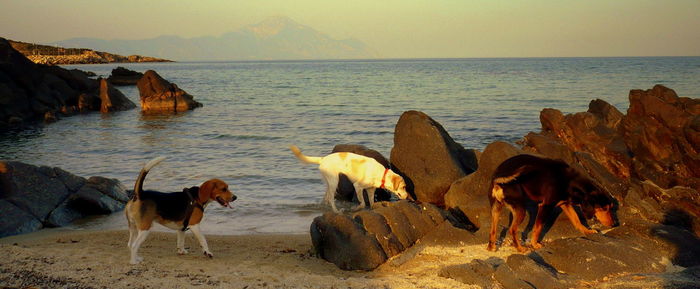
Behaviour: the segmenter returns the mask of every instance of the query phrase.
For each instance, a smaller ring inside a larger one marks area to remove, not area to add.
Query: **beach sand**
[[[138,265],[130,265],[127,246],[128,234],[127,230],[111,231],[80,231],[63,229],[45,230],[34,233],[0,239],[0,287],[79,288],[480,288],[437,276],[443,266],[467,263],[476,258],[483,259],[493,256],[503,258],[515,252],[510,248],[504,248],[496,253],[485,250],[485,242],[473,243],[474,235],[451,227],[446,222],[439,230],[446,231],[437,237],[425,238],[408,250],[390,260],[372,272],[345,271],[326,261],[314,256],[310,235],[272,235],[206,236],[215,258],[210,259],[203,256],[200,247],[191,233],[187,233],[186,246],[191,252],[187,255],[176,255],[176,233],[152,232],[141,248],[140,254],[146,260]],[[441,242],[445,234],[452,236],[449,241]],[[462,235],[473,242],[459,240]]]

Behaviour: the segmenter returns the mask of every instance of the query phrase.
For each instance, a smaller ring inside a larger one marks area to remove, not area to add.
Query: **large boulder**
[[[412,193],[418,201],[431,203],[440,206],[444,205],[444,196],[453,182],[477,170],[476,152],[472,150],[467,150],[453,140],[441,125],[424,113],[417,111],[406,111],[401,116],[395,128],[394,145],[391,151],[390,161],[395,171],[404,177],[407,183],[407,190]]]
[[[351,215],[345,215],[337,213],[327,213],[314,219],[310,230],[312,242],[317,255],[345,270],[373,270],[390,258],[409,248],[417,241],[445,221],[445,213],[435,206],[428,204],[417,205],[404,200],[395,203],[383,202],[375,203],[373,210],[362,210]]]
[[[122,111],[132,109],[137,106],[122,93],[111,85],[110,82],[105,79],[100,79],[100,87],[99,94],[101,102],[100,109],[101,112],[104,113],[115,111]]]
[[[143,77],[143,73],[138,72],[130,70],[120,66],[121,67],[114,68],[111,73],[107,80],[112,84],[117,86],[121,86],[136,85],[139,80]]]
[[[54,168],[43,166],[39,167],[19,162],[7,161],[0,161],[0,211],[6,216],[0,219],[0,237],[31,232],[46,227],[56,227],[68,225],[76,219],[90,215],[112,213],[123,209],[129,198],[124,186],[118,180],[101,177],[92,177],[87,179],[74,175],[59,168]]]
[[[194,109],[203,105],[194,100],[192,96],[180,88],[175,84],[164,79],[153,70],[147,70],[144,75],[137,83],[140,95],[141,109],[145,112],[181,112]]]
[[[375,150],[370,149],[363,145],[345,144],[335,145],[331,153],[342,152],[348,152],[372,158],[376,160],[386,168],[390,168],[390,163],[382,154]],[[341,173],[338,186],[336,193],[336,200],[352,201],[359,202],[356,198],[355,190],[353,185],[345,175]],[[391,197],[391,193],[383,189],[375,189],[375,199],[378,201],[388,201]]]

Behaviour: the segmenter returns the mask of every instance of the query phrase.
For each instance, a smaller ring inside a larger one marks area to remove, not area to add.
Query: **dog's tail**
[[[290,148],[291,150],[297,158],[303,162],[313,164],[320,164],[322,157],[316,157],[306,156],[302,154],[301,150],[297,147],[291,144]]]
[[[166,158],[164,157],[158,157],[153,159],[146,163],[140,172],[134,186],[134,200],[138,200],[143,189],[142,187],[146,176],[149,171],[155,166],[161,162]]]

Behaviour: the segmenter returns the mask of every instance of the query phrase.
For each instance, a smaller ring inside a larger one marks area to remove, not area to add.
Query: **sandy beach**
[[[447,242],[437,242],[435,238],[427,237],[405,252],[395,257],[372,272],[342,271],[332,264],[314,256],[309,235],[272,235],[206,236],[215,256],[211,260],[201,255],[199,246],[191,233],[187,234],[186,245],[191,253],[183,256],[175,254],[175,233],[153,232],[142,247],[140,254],[146,260],[138,265],[129,265],[127,246],[128,234],[127,230],[111,231],[72,231],[64,229],[55,229],[0,239],[0,254],[4,256],[0,262],[0,287],[35,288],[480,288],[437,276],[443,266],[467,263],[475,258],[504,257],[514,252],[511,248],[504,248],[495,253],[486,251],[484,244],[467,244],[468,240],[460,241],[458,235]],[[443,234],[461,235],[462,231],[444,226],[440,229]],[[464,237],[474,239],[473,235],[465,233]]]

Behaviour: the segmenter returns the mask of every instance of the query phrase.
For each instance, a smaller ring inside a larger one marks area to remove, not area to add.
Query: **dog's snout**
[[[237,198],[237,196],[236,195],[232,195],[231,201],[235,201]]]

